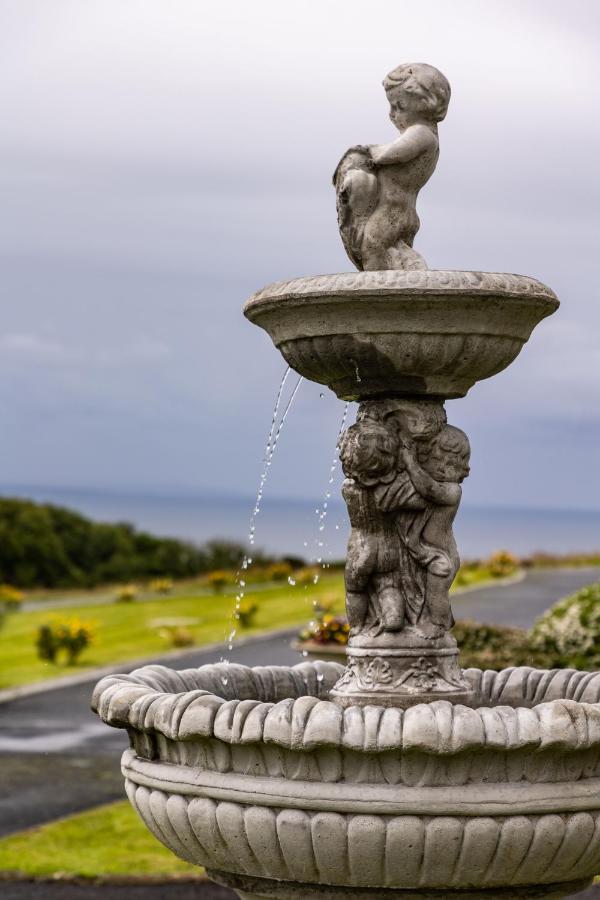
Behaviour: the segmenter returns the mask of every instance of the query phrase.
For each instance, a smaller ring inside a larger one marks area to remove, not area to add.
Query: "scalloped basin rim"
[[[361,272],[300,278],[268,285],[249,299],[243,312],[249,320],[266,331],[290,367],[311,381],[327,385],[342,400],[358,400],[397,396],[450,399],[464,396],[477,381],[494,376],[513,362],[538,323],[557,309],[559,302],[552,291],[534,278],[509,274],[426,270],[413,272]]]
[[[533,277],[511,273],[453,270],[421,270],[412,272],[390,271],[351,272],[299,277],[271,283],[254,293],[245,304],[244,313],[248,316],[254,307],[267,301],[286,298],[313,298],[317,296],[333,296],[350,292],[358,294],[364,293],[386,296],[390,294],[455,294],[498,295],[519,297],[532,296],[547,300],[554,310],[559,307],[559,301],[554,292],[546,285]]]
[[[272,743],[291,749],[311,750],[320,747],[341,747],[366,752],[417,749],[428,753],[444,755],[475,749],[507,750],[536,749],[576,751],[600,745],[600,674],[571,670],[538,670],[528,667],[510,668],[497,672],[469,669],[464,673],[483,705],[475,709],[442,701],[414,706],[406,711],[376,706],[341,708],[326,697],[344,668],[340,664],[314,661],[291,667],[257,667],[217,664],[179,671],[160,666],[147,666],[128,675],[108,675],[95,687],[93,707],[107,724],[140,732],[156,732],[171,740],[187,741],[210,736],[231,744]]]

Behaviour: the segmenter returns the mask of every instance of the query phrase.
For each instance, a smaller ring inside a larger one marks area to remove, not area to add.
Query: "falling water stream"
[[[327,486],[322,502],[315,510],[316,522],[316,533],[312,541],[313,551],[310,561],[318,566],[312,581],[314,585],[318,584],[324,571],[329,568],[332,554],[327,542],[326,527],[328,519],[332,489],[339,460],[338,450],[341,437],[345,429],[349,411],[350,403],[346,402],[343,409],[343,413],[336,441],[336,446],[329,470]],[[312,598],[312,612],[316,612],[319,602],[319,598]],[[304,547],[309,548],[309,540],[304,540]],[[314,619],[309,622],[309,628],[316,624]],[[305,658],[309,654],[305,649],[302,654]],[[287,579],[292,584],[296,584],[293,579]],[[304,587],[305,591],[307,587],[305,583]],[[340,527],[338,523],[336,530]]]
[[[329,505],[336,471],[339,461],[338,449],[340,440],[345,428],[349,410],[350,402],[345,402],[342,418],[336,441],[336,447],[329,471],[327,488],[320,506],[315,509],[315,513],[317,520],[317,532],[314,542],[315,548],[314,561],[322,570],[329,567],[329,561],[325,559],[326,554],[331,558],[331,552],[328,547],[325,533],[326,523],[329,511]],[[318,583],[321,572],[315,575],[314,584]]]
[[[250,553],[255,543],[256,529],[256,519],[260,512],[265,486],[272,462],[273,456],[281,435],[283,427],[295,397],[303,380],[303,375],[298,377],[281,415],[278,420],[279,411],[286,383],[292,369],[288,366],[283,374],[276,397],[263,459],[263,466],[261,472],[255,501],[250,518],[248,532],[248,539],[250,546]],[[245,554],[235,579],[235,606],[233,614],[233,620],[234,624],[228,635],[226,643],[228,652],[232,651],[237,630],[235,624],[239,616],[240,606],[245,595],[246,579],[246,573],[252,564],[253,560],[250,554]],[[227,665],[229,661],[228,657],[222,655],[221,662]],[[228,684],[228,679],[225,674],[221,679],[224,685]]]

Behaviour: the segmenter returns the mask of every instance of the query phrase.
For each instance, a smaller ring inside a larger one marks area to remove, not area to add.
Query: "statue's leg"
[[[349,542],[345,570],[346,603],[348,621],[352,631],[361,630],[365,622],[369,606],[370,581],[377,560],[377,546],[375,541],[360,537],[352,530]]]
[[[351,633],[355,633],[363,627],[366,617],[368,611],[369,599],[368,593],[359,591],[351,591],[347,589],[346,594],[346,607],[348,623],[351,629]]]
[[[454,570],[451,575],[443,577],[435,575],[429,572],[427,576],[426,587],[426,603],[429,614],[429,618],[434,625],[445,631],[451,627],[453,623],[449,598],[449,590],[455,575]]]
[[[400,586],[399,572],[391,572],[373,576],[374,592],[377,596],[383,630],[391,632],[400,631],[404,624],[404,598]]]

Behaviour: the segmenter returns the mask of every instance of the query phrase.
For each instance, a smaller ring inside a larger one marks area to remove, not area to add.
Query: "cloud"
[[[45,362],[63,358],[65,354],[64,348],[56,342],[32,333],[7,333],[0,336],[0,350],[14,356]]]
[[[338,0],[309,7],[261,0],[202,5],[193,0],[54,0],[33,0],[1,9],[3,139],[0,148],[0,263],[3,279],[3,318],[0,339],[0,426],[3,432],[3,481],[66,484],[170,485],[252,492],[283,362],[265,335],[242,318],[243,300],[267,281],[350,268],[337,233],[331,173],[344,148],[354,143],[391,137],[381,77],[403,59],[428,60],[446,72],[454,88],[450,111],[440,129],[441,155],[437,171],[419,199],[419,248],[433,267],[515,271],[535,275],[555,289],[563,304],[554,318],[541,324],[511,369],[475,388],[465,400],[449,404],[450,418],[470,431],[475,452],[470,500],[546,504],[550,483],[567,505],[600,504],[600,486],[595,479],[599,384],[596,237],[598,232],[600,127],[595,110],[599,69],[595,47],[600,10],[586,2],[491,0],[432,0],[425,15],[419,5],[373,0],[368,10],[356,0]],[[320,388],[304,384],[282,438],[269,486],[273,494],[320,495],[335,443],[342,405]],[[571,452],[578,465],[561,462]]]

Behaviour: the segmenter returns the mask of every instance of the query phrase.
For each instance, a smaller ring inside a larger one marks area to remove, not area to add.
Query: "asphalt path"
[[[119,762],[120,755],[128,745],[127,736],[123,730],[106,727],[90,709],[91,692],[97,678],[85,683],[39,693],[0,705],[0,836],[33,826],[125,796]],[[248,665],[293,665],[299,661],[298,654],[289,647],[294,631],[287,635],[267,636],[242,645],[228,654],[230,661]],[[156,660],[172,667],[187,668],[215,662],[214,650],[186,652],[176,659]]]
[[[492,624],[529,628],[539,616],[558,600],[575,592],[584,586],[600,579],[600,567],[583,567],[570,569],[536,569],[528,571],[522,581],[505,586],[492,585],[488,587],[457,594],[451,600],[456,619],[472,619],[476,621]]]
[[[123,797],[124,792],[118,758],[128,744],[124,731],[105,726],[90,710],[90,695],[96,679],[92,678],[89,682],[46,691],[0,704],[0,836]],[[502,587],[496,586],[474,590],[455,597],[453,601],[455,616],[487,622],[527,627],[556,600],[600,578],[600,568],[563,570],[536,570],[528,573],[522,582]],[[230,661],[250,665],[293,665],[299,661],[298,654],[290,649],[291,633],[265,636],[239,646],[229,654]],[[170,667],[185,668],[215,662],[215,649],[188,651],[176,659],[163,660]]]
[[[198,882],[182,884],[173,883],[154,885],[81,885],[62,882],[20,883],[0,883],[2,900],[239,900],[238,896],[232,891],[209,882]],[[568,897],[564,900],[600,900],[600,884]],[[443,896],[440,892],[437,900],[443,900]]]

